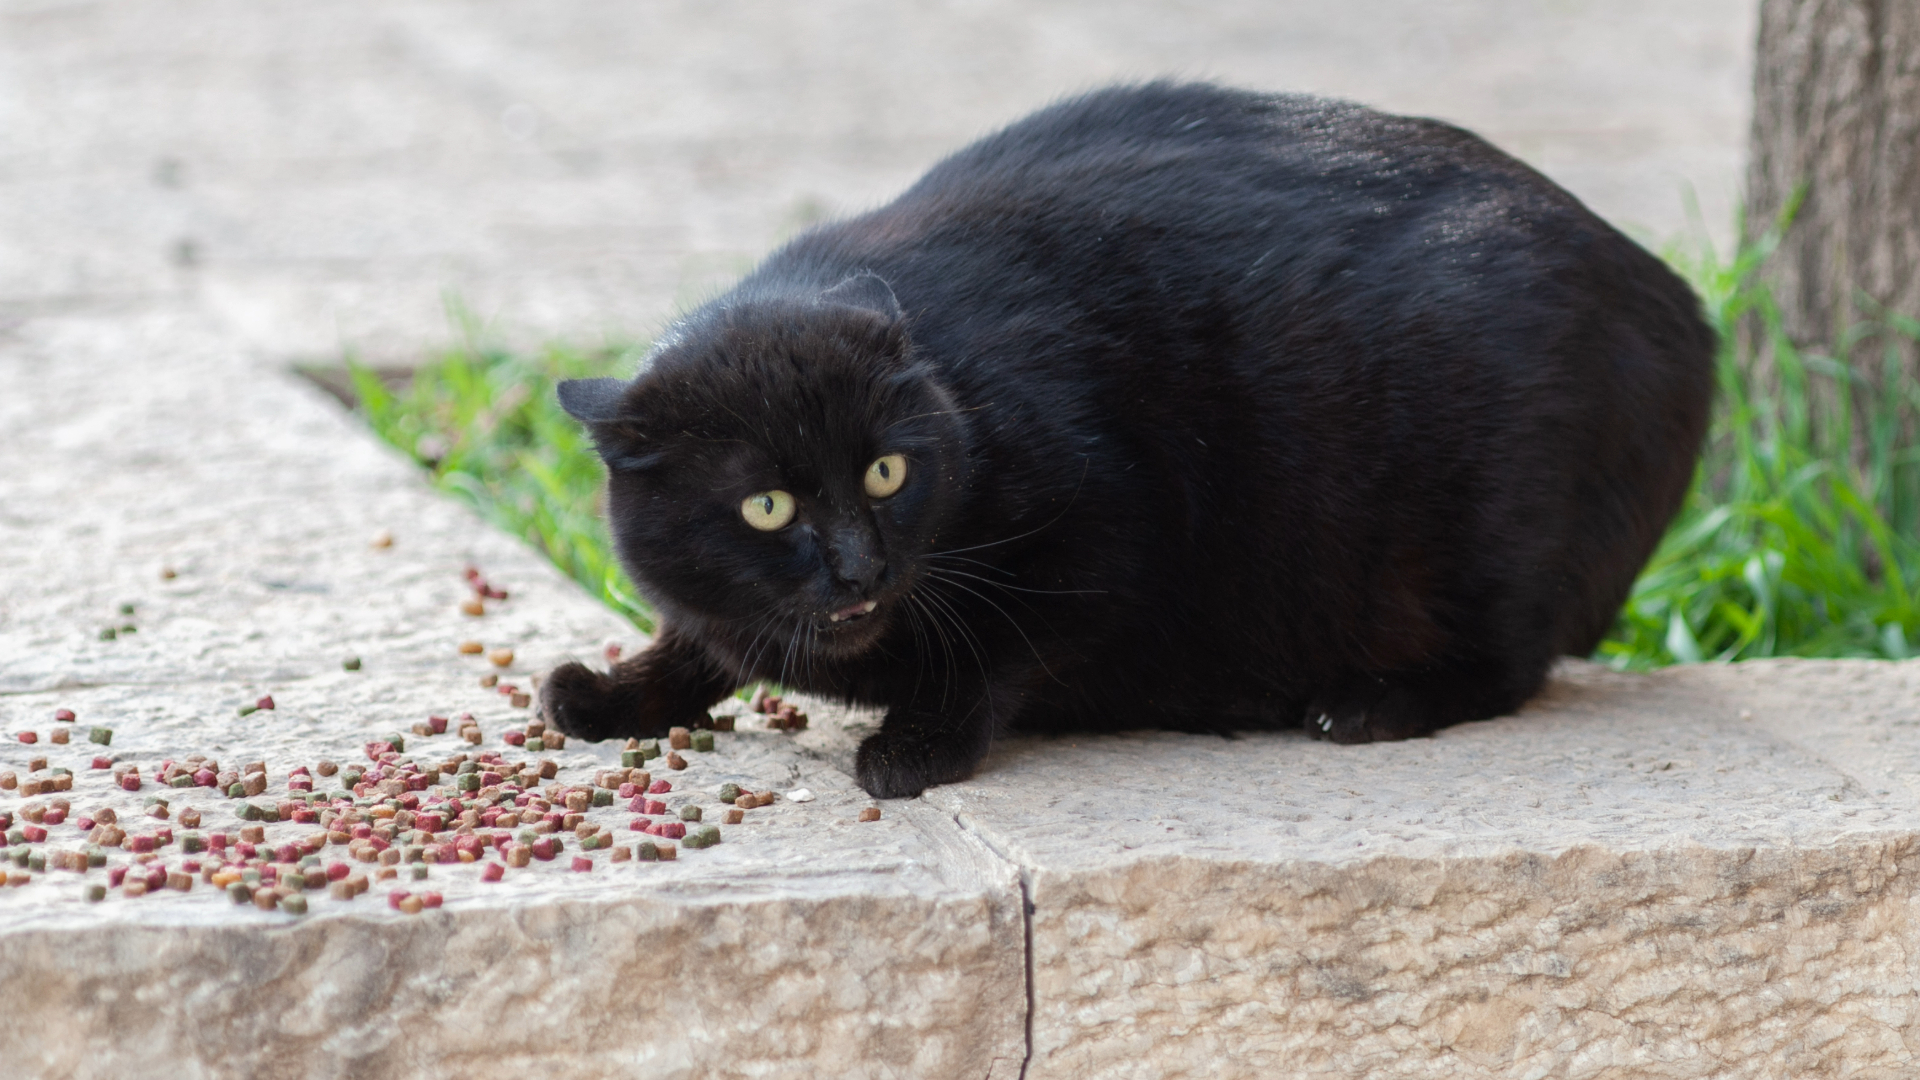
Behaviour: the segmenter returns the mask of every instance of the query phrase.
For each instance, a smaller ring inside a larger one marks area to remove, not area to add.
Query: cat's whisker
[[[965,577],[996,588],[1039,595],[1106,595],[1108,590],[1091,589],[1071,590],[1054,590],[1034,589],[997,582],[977,575],[949,568],[942,568],[935,570],[930,568],[928,572]]]
[[[1091,455],[1083,455],[1083,472],[1073,494],[1055,517],[1040,526],[1021,534],[982,544],[935,553],[935,555],[950,555],[989,548],[1017,541],[1033,535],[1060,521],[1072,507],[1083,487],[1091,462]]]
[[[1056,682],[1065,685],[1053,672],[1024,629],[1004,608],[985,595],[957,581],[947,579],[946,583],[967,592],[987,604],[1006,618],[1026,643],[1037,662],[1048,676]],[[929,577],[933,576],[930,570]]]

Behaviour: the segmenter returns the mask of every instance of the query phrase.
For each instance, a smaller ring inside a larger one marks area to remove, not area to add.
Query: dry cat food
[[[797,706],[785,701],[778,695],[767,694],[763,685],[757,688],[749,702],[749,710],[767,716],[766,726],[771,730],[792,731],[806,730],[809,718]]]

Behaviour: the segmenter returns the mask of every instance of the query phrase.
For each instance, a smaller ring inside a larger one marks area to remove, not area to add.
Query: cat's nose
[[[864,591],[869,590],[881,575],[886,565],[871,534],[862,529],[840,529],[831,543],[835,576],[840,581]]]

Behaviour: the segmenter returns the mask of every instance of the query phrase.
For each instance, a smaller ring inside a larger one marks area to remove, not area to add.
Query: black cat
[[[623,562],[661,617],[654,645],[605,675],[568,663],[543,685],[544,714],[564,732],[589,739],[663,734],[755,678],[887,709],[883,726],[859,748],[858,781],[876,796],[905,796],[970,774],[1000,732],[1155,727],[1202,731],[1294,725],[1341,743],[1401,738],[1510,711],[1536,692],[1555,657],[1593,651],[1688,488],[1709,412],[1714,338],[1684,282],[1549,181],[1464,130],[1326,100],[1162,83],[1101,91],[1044,110],[947,158],[890,206],[807,232],[678,325],[633,379],[563,383],[561,402],[591,429],[608,466],[610,522]]]

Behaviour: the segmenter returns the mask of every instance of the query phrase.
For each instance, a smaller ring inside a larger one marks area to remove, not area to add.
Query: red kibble
[[[652,823],[647,818],[634,818],[630,824],[630,830],[638,832],[647,832]]]
[[[427,722],[431,730],[436,734],[444,734],[448,726],[448,718],[441,716],[430,716]]]
[[[655,825],[654,834],[667,839],[682,839],[686,834],[686,827],[683,823],[676,821],[671,821]]]
[[[463,575],[467,581],[472,581],[481,577],[482,573],[478,568],[472,565],[465,566]]]
[[[443,898],[441,894],[431,891],[427,891],[420,894],[420,898],[426,908],[438,908],[442,906],[443,902]]]
[[[43,821],[45,825],[52,826],[61,824],[65,820],[66,810],[56,806],[46,811]]]
[[[403,901],[407,899],[411,894],[409,891],[396,889],[390,892],[388,901],[391,909],[399,910]]]
[[[293,863],[298,860],[299,854],[296,848],[291,844],[283,844],[275,849],[274,854],[275,861],[282,863]]]
[[[151,835],[129,836],[126,841],[127,850],[135,854],[152,852],[155,847],[155,838]]]
[[[639,790],[636,785],[629,783],[621,783],[616,790],[616,795],[618,798],[627,799],[634,797],[639,794]]]
[[[230,839],[226,833],[213,833],[208,838],[208,848],[211,853],[222,853],[228,845]]]
[[[141,780],[137,772],[130,771],[119,779],[119,786],[125,791],[138,791],[141,787]]]
[[[510,730],[503,734],[503,741],[512,746],[523,746],[527,740],[524,732]]]
[[[504,876],[504,866],[495,862],[489,862],[482,867],[480,881],[489,883],[501,881]]]
[[[671,783],[663,779],[653,781],[648,790],[648,794],[662,794],[670,792],[673,789]]]
[[[531,845],[533,856],[538,859],[545,861],[553,859],[557,853],[555,841],[550,837],[540,837]]]
[[[59,722],[73,723],[76,719],[76,714],[71,710],[63,708],[55,711],[54,719]]]
[[[212,787],[216,785],[217,774],[211,770],[201,769],[192,775],[196,787]]]
[[[276,708],[274,700],[270,694],[257,699],[256,706],[257,710],[273,710]]]
[[[604,650],[604,654],[607,660],[612,661],[617,661],[622,655],[622,646],[617,643],[609,643]]]
[[[575,872],[588,872],[592,870],[594,865],[592,859],[584,856],[575,856],[571,861],[571,870]]]
[[[103,756],[94,756],[91,761],[91,768],[95,770],[104,770],[111,769],[113,763],[110,758]]]
[[[30,731],[19,732],[17,738],[21,743],[30,744],[36,743],[38,739],[37,733]]]
[[[76,828],[84,832],[89,832],[95,827],[96,823],[91,817],[81,817],[75,821]],[[0,814],[0,831],[6,828],[11,824],[7,814]]]
[[[246,841],[241,841],[233,844],[236,854],[243,860],[252,860],[257,857],[258,850],[254,844]]]
[[[340,862],[333,862],[326,867],[326,876],[329,882],[345,880],[351,871],[348,864]]]
[[[45,829],[37,825],[29,823],[23,825],[22,830],[26,840],[30,843],[38,843],[46,840],[47,834]]]

